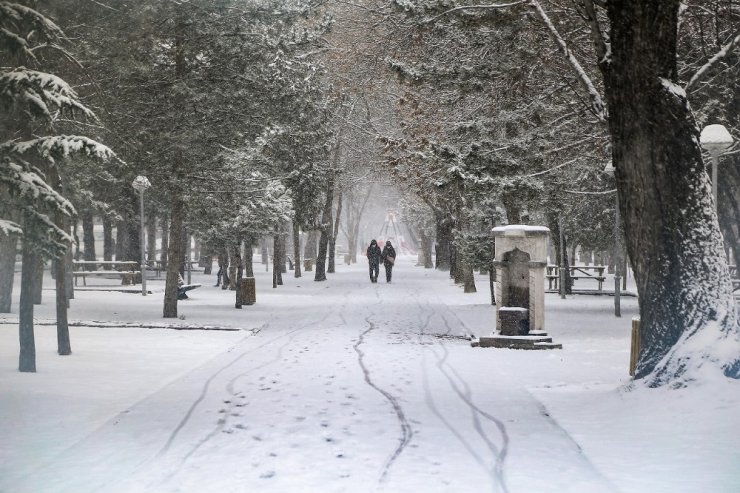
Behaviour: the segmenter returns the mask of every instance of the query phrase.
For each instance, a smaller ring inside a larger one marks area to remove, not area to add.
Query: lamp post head
[[[733,143],[733,139],[731,135],[723,125],[717,124],[710,125],[707,125],[702,131],[700,137],[700,142],[702,146],[712,154],[718,154],[730,147]]]
[[[132,184],[133,188],[138,191],[142,193],[151,186],[151,184],[148,179],[144,176],[139,175],[135,178]]]

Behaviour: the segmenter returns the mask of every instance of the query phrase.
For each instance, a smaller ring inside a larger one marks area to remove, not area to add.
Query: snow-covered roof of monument
[[[526,234],[549,233],[550,229],[544,226],[522,225],[508,225],[504,226],[498,226],[493,228],[492,232],[505,234],[522,233]]]

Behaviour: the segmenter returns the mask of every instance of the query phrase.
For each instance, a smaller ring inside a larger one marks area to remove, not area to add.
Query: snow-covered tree
[[[71,240],[65,221],[76,214],[74,207],[60,192],[62,161],[74,155],[84,155],[107,159],[114,155],[109,149],[96,141],[83,136],[58,134],[57,125],[62,118],[95,120],[95,115],[80,99],[74,89],[60,77],[34,68],[43,65],[42,49],[65,52],[59,44],[65,41],[64,34],[58,26],[38,11],[19,3],[1,1],[0,6],[0,51],[14,64],[0,68],[0,104],[6,115],[0,128],[0,194],[4,197],[0,220],[0,236],[4,236],[3,257],[15,258],[15,242],[10,236],[23,235],[23,255],[19,328],[20,336],[19,371],[35,371],[36,366],[33,327],[33,290],[37,263],[49,258],[60,258],[70,246]],[[57,313],[60,347],[59,354],[70,354],[69,337],[66,325],[66,295],[62,283],[57,282]],[[3,262],[3,268],[10,266],[10,272],[3,272],[2,278],[13,278],[12,262]],[[64,277],[63,261],[56,275]]]

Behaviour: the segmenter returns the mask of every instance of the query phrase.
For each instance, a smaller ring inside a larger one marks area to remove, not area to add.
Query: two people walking
[[[396,253],[390,241],[386,241],[382,252],[375,239],[373,239],[370,244],[366,252],[369,265],[370,282],[376,283],[379,273],[379,266],[382,261],[385,268],[387,283],[391,283],[392,271],[396,256]]]

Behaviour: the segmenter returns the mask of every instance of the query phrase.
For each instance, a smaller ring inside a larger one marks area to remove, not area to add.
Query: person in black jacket
[[[382,253],[375,239],[373,239],[370,244],[368,248],[366,253],[369,265],[369,269],[370,279],[372,283],[376,283],[379,272],[379,265]]]
[[[386,277],[387,283],[391,283],[392,271],[396,256],[396,253],[390,241],[386,241],[385,245],[382,252],[382,259],[385,267]]]

